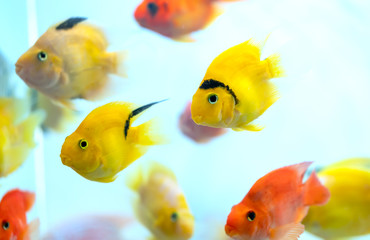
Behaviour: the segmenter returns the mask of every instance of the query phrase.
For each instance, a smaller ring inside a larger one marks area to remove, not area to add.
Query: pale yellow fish
[[[76,18],[70,18],[63,22],[52,26],[37,40],[35,44],[20,57],[16,64],[16,72],[24,81],[29,86],[41,92],[47,96],[67,106],[72,106],[70,100],[76,98],[82,98],[90,100],[94,99],[102,95],[106,89],[108,81],[108,74],[117,74],[125,77],[121,62],[124,57],[122,53],[111,52],[107,52],[108,42],[102,30],[95,26],[85,22],[86,18],[74,17]]]
[[[128,178],[128,184],[131,189],[137,193],[137,197],[134,203],[134,210],[136,215],[139,220],[152,234],[154,239],[161,240],[184,240],[189,239],[193,236],[194,218],[187,203],[183,192],[180,188],[173,172],[164,166],[158,163],[150,163],[145,170],[145,168],[141,168]]]
[[[41,124],[45,116],[44,111],[37,111],[30,113],[30,106],[27,100],[12,98],[0,98],[0,177],[5,177],[19,168],[27,158],[32,150],[36,145],[34,138],[35,129]]]
[[[261,46],[252,42],[252,40],[248,40],[225,51],[215,58],[208,68],[206,73],[198,89],[193,97],[191,109],[193,119],[196,124],[206,126],[220,128],[231,128],[234,130],[241,130],[258,131],[263,128],[255,125],[253,121],[263,114],[277,99],[277,93],[270,79],[283,76],[283,72],[279,64],[279,59],[278,55],[273,55],[261,61]]]
[[[345,239],[362,235],[370,234],[370,158],[353,158],[332,164],[318,172],[318,176],[331,193],[331,197],[328,203],[322,206],[314,206],[310,207],[308,214],[302,222],[305,226],[306,230],[324,239]]]
[[[137,108],[133,104],[124,102],[111,102],[95,109],[84,119],[76,130],[71,135],[66,138],[61,150],[60,156],[63,164],[69,166],[79,174],[88,180],[102,182],[111,182],[115,180],[117,174],[145,153],[149,146],[161,143],[163,143],[163,139],[154,133],[155,128],[151,120],[135,127],[131,125],[137,118],[140,113],[158,102],[151,103],[141,107]]]

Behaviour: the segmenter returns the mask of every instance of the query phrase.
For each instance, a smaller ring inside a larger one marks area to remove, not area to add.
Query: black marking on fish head
[[[128,118],[125,123],[124,131],[125,139],[127,138],[129,127],[130,129],[130,122],[131,118],[132,118],[137,115],[141,113],[152,106],[156,104],[168,100],[166,99],[164,100],[163,100],[151,103],[148,104],[140,107],[134,110],[129,114]]]
[[[159,9],[158,5],[157,4],[153,2],[149,2],[147,5],[147,10],[148,10],[150,15],[152,16],[150,17],[155,17]]]
[[[228,91],[232,96],[234,98],[235,104],[238,104],[239,101],[232,89],[227,85],[219,81],[211,79],[210,79],[203,81],[203,82],[199,88],[200,89],[211,89],[220,87]]]
[[[60,24],[56,27],[56,30],[67,30],[72,28],[79,23],[86,20],[88,18],[84,17],[72,17],[68,19],[67,20]]]

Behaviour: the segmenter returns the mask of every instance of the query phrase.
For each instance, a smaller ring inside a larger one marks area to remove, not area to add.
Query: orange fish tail
[[[330,197],[330,193],[328,189],[324,186],[322,185],[317,176],[314,170],[304,185],[304,203],[306,206],[315,205],[322,205],[328,202],[328,201]]]

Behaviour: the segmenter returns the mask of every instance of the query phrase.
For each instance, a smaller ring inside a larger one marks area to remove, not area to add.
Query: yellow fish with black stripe
[[[263,129],[252,122],[264,113],[277,99],[277,93],[274,86],[269,80],[275,78],[283,76],[283,71],[279,64],[279,55],[273,55],[261,61],[261,47],[250,40],[248,40],[225,51],[215,58],[208,68],[202,82],[193,97],[191,109],[193,119],[196,124],[218,128],[231,128],[238,131],[241,130],[258,131]]]
[[[153,105],[162,101],[147,104],[141,107],[137,108],[133,104],[124,102],[112,102],[95,109],[84,119],[75,132],[66,138],[61,150],[60,156],[63,164],[69,166],[79,174],[88,180],[102,182],[111,182],[115,180],[117,174],[145,153],[149,146],[161,143],[163,143],[163,139],[159,136],[153,133],[154,129],[152,120],[134,127],[130,125],[136,120],[138,115]]]
[[[126,76],[122,63],[124,58],[124,52],[106,52],[109,45],[106,35],[100,28],[92,24],[86,22],[87,18],[81,17],[72,17],[58,24],[52,26],[37,40],[35,44],[22,55],[16,63],[16,72],[21,79],[30,87],[35,89],[52,99],[69,107],[73,106],[71,100],[78,98],[93,100],[99,98],[106,92],[109,81],[109,74],[115,74],[124,77]]]

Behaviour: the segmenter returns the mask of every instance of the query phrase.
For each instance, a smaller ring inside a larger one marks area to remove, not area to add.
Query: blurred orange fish
[[[134,15],[136,20],[142,27],[147,28],[165,36],[182,41],[187,41],[191,40],[187,35],[193,32],[204,28],[214,20],[218,16],[222,13],[217,7],[214,2],[222,2],[239,1],[237,0],[144,0],[137,8]]]
[[[183,134],[195,141],[195,142],[200,143],[206,143],[213,139],[214,138],[222,135],[226,133],[228,131],[224,128],[214,128],[206,126],[198,125],[193,121],[191,114],[191,102],[188,102],[188,103],[183,113],[180,117],[179,122],[179,127]]]
[[[302,183],[303,175],[312,162],[304,162],[302,163],[281,168],[273,171],[258,180],[241,202],[233,207],[228,217],[225,227],[226,234],[234,239],[243,240],[266,240],[264,239],[277,240],[281,239],[290,240],[296,240],[304,231],[304,226],[300,223],[306,215],[310,205],[320,205],[324,204],[329,200],[330,194],[327,188],[320,183],[314,171],[305,183]]]
[[[90,100],[95,99],[105,91],[108,81],[108,74],[114,74],[126,76],[120,62],[123,60],[123,53],[111,52],[107,52],[108,42],[105,35],[102,30],[91,24],[85,23],[86,18],[77,17],[67,19],[67,20],[59,24],[52,26],[37,40],[35,44],[20,57],[16,63],[16,72],[21,79],[29,86],[41,92],[52,99],[67,106],[71,106],[70,100],[76,98],[82,98]]]
[[[29,224],[27,224],[26,212],[30,210],[34,204],[35,198],[35,194],[30,192],[15,189],[11,191],[4,195],[0,203],[0,221],[2,225],[0,229],[0,240],[23,240],[38,239],[38,220],[34,220]]]

